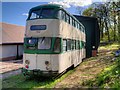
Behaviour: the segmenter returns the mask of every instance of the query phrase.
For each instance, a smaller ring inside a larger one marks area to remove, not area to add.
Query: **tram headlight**
[[[45,61],[45,65],[49,65],[49,61]]]
[[[25,60],[25,64],[29,65],[30,63],[30,61],[29,60]]]
[[[49,61],[45,61],[46,69],[47,70],[51,70],[50,63]]]

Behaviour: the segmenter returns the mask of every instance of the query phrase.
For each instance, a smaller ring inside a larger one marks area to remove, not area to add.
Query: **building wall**
[[[0,45],[0,50],[2,51],[2,55],[0,56],[0,60],[4,60],[15,59],[17,55],[17,45]],[[18,50],[19,56],[22,55],[23,55],[23,45],[18,45]]]
[[[0,45],[0,60],[2,57],[2,45]]]
[[[23,55],[23,49],[24,49],[23,45],[19,45],[18,48],[19,46],[19,56],[22,55]]]

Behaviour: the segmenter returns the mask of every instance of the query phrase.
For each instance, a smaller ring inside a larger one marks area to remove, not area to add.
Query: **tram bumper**
[[[56,76],[58,73],[58,71],[42,71],[38,69],[30,70],[23,68],[22,67],[22,72],[24,76],[31,76],[32,75],[43,76],[47,77],[48,75],[48,77],[51,76]]]

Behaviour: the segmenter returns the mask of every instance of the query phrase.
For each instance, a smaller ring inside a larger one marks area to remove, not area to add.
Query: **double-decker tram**
[[[23,71],[22,69],[24,75],[38,74],[40,75],[47,76],[51,76],[59,74],[63,72],[68,68],[72,66],[76,67],[78,65],[81,63],[83,58],[85,58],[86,55],[85,48],[86,37],[85,32],[85,27],[72,15],[65,10],[62,6],[53,4],[49,4],[45,5],[41,5],[30,9],[26,24],[26,29],[24,41],[24,49],[23,62],[24,66]]]

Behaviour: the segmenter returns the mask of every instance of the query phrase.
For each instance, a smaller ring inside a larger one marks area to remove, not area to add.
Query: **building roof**
[[[2,36],[0,39],[0,44],[6,44],[19,43],[23,43],[24,37],[25,27],[23,26],[13,25],[15,24],[1,23],[0,21],[0,34],[3,34],[1,35],[0,36]]]

